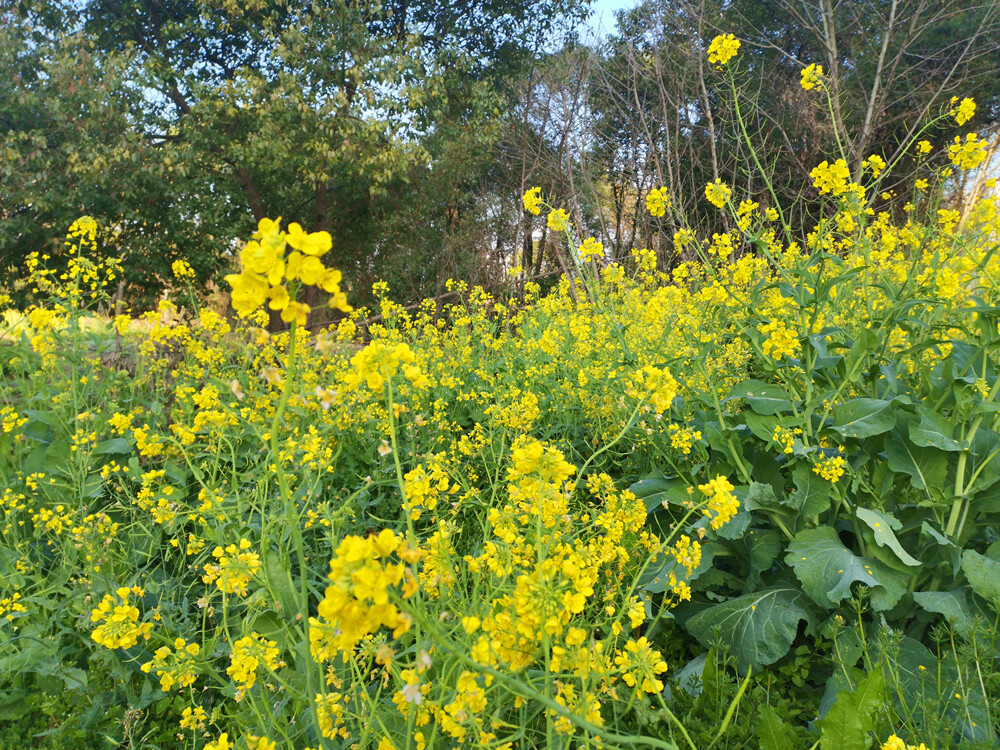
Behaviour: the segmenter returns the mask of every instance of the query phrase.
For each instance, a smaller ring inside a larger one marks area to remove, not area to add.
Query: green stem
[[[297,329],[297,323],[293,321],[288,332],[289,340],[285,377],[282,393],[272,420],[269,438],[271,456],[283,506],[286,525],[292,537],[298,563],[300,577],[298,618],[301,622],[301,626],[306,632],[309,614],[308,573],[301,530],[299,527],[294,505],[279,448],[278,435],[291,393],[296,371],[295,349]],[[312,698],[315,694],[313,669],[311,664],[306,671],[307,685],[307,696],[314,727],[318,729],[320,725],[316,704]],[[326,743],[319,731],[321,746],[325,747]]]

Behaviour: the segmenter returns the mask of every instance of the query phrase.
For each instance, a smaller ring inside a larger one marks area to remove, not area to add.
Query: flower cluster
[[[378,534],[365,538],[354,535],[346,537],[337,548],[330,564],[329,585],[318,607],[319,618],[311,618],[309,631],[313,657],[318,661],[329,661],[342,651],[351,651],[361,639],[385,627],[393,631],[395,638],[409,630],[413,620],[390,601],[390,592],[400,597],[411,596],[415,591],[415,581],[403,562],[395,563],[387,561],[396,554],[406,562],[415,562],[420,554],[405,546],[401,537],[386,529]]]
[[[801,72],[801,85],[804,90],[810,91],[818,85],[822,87],[824,71],[822,66],[814,63],[807,66]]]
[[[976,109],[976,103],[972,98],[964,97],[959,104],[958,97],[953,97],[951,101],[952,109],[949,113],[955,118],[957,125],[962,126],[974,117]]]
[[[707,184],[705,190],[705,195],[709,202],[718,208],[724,208],[730,198],[732,190],[718,178],[714,181]]]
[[[525,209],[537,217],[540,214],[541,206],[541,187],[533,187],[524,193],[523,198],[523,204]]]
[[[547,221],[548,228],[554,231],[559,232],[565,231],[568,227],[569,223],[569,213],[564,209],[555,209],[548,214]]]
[[[840,455],[826,457],[820,460],[813,465],[813,472],[824,479],[831,482],[835,483],[842,477],[846,470],[847,462],[845,458]]]
[[[248,585],[261,567],[260,557],[256,552],[250,551],[252,543],[243,537],[238,544],[230,544],[224,549],[220,546],[215,547],[212,553],[217,562],[205,564],[202,580],[207,584],[215,583],[218,589],[224,593],[246,595]]]
[[[758,330],[767,337],[762,341],[762,349],[764,354],[776,360],[780,360],[786,357],[794,357],[798,352],[800,344],[796,331],[787,327],[783,321],[773,320],[766,324],[758,326]]]
[[[810,172],[810,176],[813,180],[814,187],[818,189],[821,195],[830,193],[836,196],[846,193],[852,176],[844,159],[838,159],[832,164],[825,160]]]
[[[975,133],[968,133],[964,143],[959,136],[955,137],[954,142],[949,148],[949,158],[954,165],[960,169],[967,170],[975,169],[986,159],[987,151],[987,145],[985,141],[979,139]]]
[[[581,260],[585,262],[591,259],[598,259],[603,257],[604,253],[604,247],[602,243],[593,238],[588,238],[578,247],[578,253]]]
[[[663,217],[670,206],[670,202],[669,197],[665,188],[654,188],[647,194],[646,201],[646,208],[653,217]]]
[[[237,683],[237,701],[256,683],[257,675],[262,668],[273,671],[285,665],[279,658],[280,653],[275,642],[263,638],[256,633],[252,633],[234,642],[233,647],[230,666],[226,669],[227,673]]]
[[[723,475],[718,475],[706,484],[699,485],[698,489],[707,496],[706,507],[701,512],[710,519],[710,525],[712,529],[717,529],[734,517],[741,505],[733,492],[735,488]]]
[[[641,399],[648,399],[655,413],[661,414],[669,410],[677,393],[678,385],[676,381],[668,371],[651,365],[648,365],[633,374],[629,382],[627,393],[634,398]]]
[[[344,380],[347,387],[355,390],[364,383],[372,392],[381,393],[385,387],[386,381],[393,378],[401,369],[405,378],[416,388],[426,388],[431,384],[418,365],[414,364],[416,360],[416,356],[407,344],[402,342],[391,344],[377,340],[366,347],[351,358],[353,370],[347,374]]]
[[[923,743],[916,745],[909,744],[893,733],[881,746],[881,750],[928,750],[925,744]]]
[[[321,257],[332,248],[332,240],[328,232],[306,233],[298,223],[290,223],[287,232],[280,230],[280,220],[264,219],[260,221],[251,241],[241,251],[242,273],[226,275],[226,280],[232,287],[232,305],[237,312],[246,317],[266,303],[271,310],[280,311],[282,321],[304,325],[310,310],[308,305],[295,301],[295,290],[301,285],[318,287],[330,295],[329,306],[349,313],[351,309],[340,286],[342,276],[339,271],[322,265]],[[290,247],[294,250],[286,256],[286,247]]]
[[[708,58],[710,63],[722,67],[739,52],[738,51],[741,45],[739,40],[736,39],[733,34],[723,34],[715,37],[710,44],[708,51]]]
[[[188,643],[182,638],[177,638],[174,643],[174,649],[164,646],[157,649],[154,655],[154,659],[141,665],[142,671],[148,673],[153,670],[160,679],[161,688],[164,692],[168,692],[175,686],[179,688],[189,687],[194,684],[198,674],[198,665],[196,659],[202,649],[198,643]]]
[[[93,641],[109,649],[130,648],[135,645],[140,637],[148,641],[154,624],[139,622],[141,614],[139,609],[129,601],[130,594],[140,597],[144,594],[141,588],[119,587],[113,595],[107,593],[91,615],[91,622],[100,623],[92,634]]]

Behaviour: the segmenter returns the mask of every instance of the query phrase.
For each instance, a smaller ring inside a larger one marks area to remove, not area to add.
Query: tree
[[[494,0],[484,3],[328,0],[303,6],[272,0],[222,4],[205,0],[96,0],[59,6],[52,0],[23,0],[15,13],[22,29],[21,54],[36,63],[12,98],[32,89],[39,107],[58,97],[45,70],[83,46],[101,69],[121,70],[112,94],[126,127],[95,131],[85,111],[78,119],[90,130],[71,144],[21,118],[3,126],[4,143],[17,152],[8,162],[20,169],[28,140],[44,141],[49,162],[24,183],[21,224],[1,227],[0,252],[8,269],[44,236],[54,238],[73,210],[92,212],[109,231],[105,239],[110,251],[142,259],[149,272],[140,287],[148,298],[169,282],[168,258],[212,259],[195,265],[203,279],[225,262],[237,239],[248,235],[261,217],[276,216],[334,234],[336,261],[351,279],[363,279],[406,248],[380,234],[394,225],[399,205],[428,211],[415,222],[441,246],[446,242],[449,211],[466,199],[470,185],[487,166],[492,123],[500,119],[510,77],[556,33],[569,26],[584,6],[580,0]],[[46,200],[75,154],[92,147],[89,136],[97,135],[111,170],[101,173],[108,191],[121,195],[119,204],[106,206],[69,188],[70,205],[51,207]],[[437,161],[450,166],[448,138],[466,139],[465,164],[449,179],[438,178]],[[147,205],[128,211],[133,181],[144,187]],[[21,227],[33,223],[40,230],[30,237]],[[427,280],[413,278],[411,287],[423,289]]]

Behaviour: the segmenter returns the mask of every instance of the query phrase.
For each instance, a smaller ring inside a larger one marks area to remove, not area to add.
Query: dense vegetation
[[[867,151],[857,161],[844,137],[814,162],[794,197],[781,182],[780,158],[740,106],[757,63],[739,38],[723,33],[706,42],[702,61],[716,97],[728,104],[747,179],[704,178],[693,195],[660,180],[641,192],[631,227],[655,227],[653,247],[622,249],[623,236],[592,233],[587,200],[528,184],[517,204],[529,242],[507,257],[509,284],[500,292],[449,279],[440,298],[405,308],[379,280],[362,308],[339,264],[337,236],[303,222],[259,216],[228,262],[224,297],[201,298],[199,271],[179,255],[163,254],[159,282],[168,296],[147,312],[123,310],[134,259],[118,257],[114,226],[87,215],[73,220],[58,248],[33,248],[3,296],[0,356],[0,747],[117,747],[264,750],[276,748],[780,748],[904,750],[995,747],[1000,733],[1000,384],[1000,203],[988,176],[991,143],[974,132],[983,108],[969,96],[943,100],[910,126],[895,152]],[[837,120],[836,77],[818,61],[799,68],[796,83],[818,116]],[[528,278],[529,248],[557,259],[562,271],[548,288]],[[365,34],[389,33],[376,16],[363,18]]]

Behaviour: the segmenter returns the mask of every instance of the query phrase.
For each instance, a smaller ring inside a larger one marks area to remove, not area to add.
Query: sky
[[[614,15],[614,11],[631,7],[638,4],[639,0],[593,0],[591,7],[591,15],[589,24],[595,31],[602,27],[605,33],[608,31],[613,30],[615,21]]]

